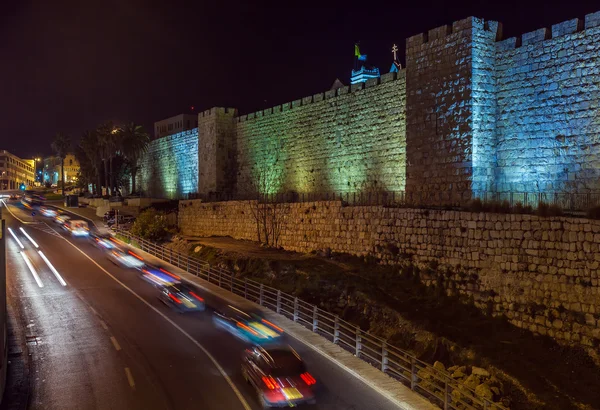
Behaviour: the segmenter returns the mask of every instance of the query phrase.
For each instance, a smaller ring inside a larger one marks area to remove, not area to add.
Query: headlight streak
[[[32,274],[32,275],[40,288],[43,288],[44,286],[29,259],[22,250],[20,253],[29,269]]]
[[[9,232],[18,244],[21,249],[24,249],[24,247],[20,240],[18,239],[11,228],[9,226],[8,230]]]
[[[41,257],[53,273],[62,286],[67,286],[67,284],[62,277],[48,259],[43,253],[42,251],[38,250],[38,252]]]
[[[25,231],[22,226],[21,228],[20,226],[20,230],[29,240],[36,248],[39,248],[38,244],[34,241],[32,237],[27,233]]]

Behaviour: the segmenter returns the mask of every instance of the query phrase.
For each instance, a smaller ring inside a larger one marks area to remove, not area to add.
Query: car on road
[[[159,299],[168,306],[180,312],[196,312],[205,310],[205,304],[204,299],[199,294],[198,290],[182,283],[172,283],[161,287]]]
[[[115,242],[110,235],[92,234],[90,236],[90,241],[91,239],[93,245],[101,249],[105,250],[109,250],[114,248],[118,248],[117,244]]]
[[[63,227],[65,223],[71,219],[72,218],[68,215],[64,214],[57,214],[54,219],[54,223],[55,222]]]
[[[293,407],[305,403],[312,404],[316,403],[314,391],[316,380],[307,370],[304,362],[294,349],[289,346],[281,346],[266,347],[254,346],[247,349],[243,353],[241,369],[243,378],[256,389],[260,403],[263,408],[276,407]]]
[[[155,266],[148,264],[144,264],[144,266],[140,267],[139,270],[142,278],[157,287],[161,287],[173,284],[181,284],[181,279],[179,276],[172,273],[163,268]]]
[[[63,224],[63,228],[69,232],[74,236],[78,237],[85,236],[89,236],[90,232],[88,224],[86,221],[80,220],[69,219]]]
[[[40,208],[40,213],[44,216],[54,218],[56,217],[58,213],[57,212],[55,209],[43,206],[41,207]]]
[[[216,308],[213,313],[213,321],[216,326],[228,331],[233,335],[246,342],[256,344],[263,344],[280,343],[282,339],[283,329],[262,317],[259,311],[251,309],[244,310],[228,304],[225,308]]]
[[[144,268],[145,264],[142,258],[133,252],[128,250],[126,251],[122,250],[115,246],[107,251],[107,255],[108,259],[114,263],[123,267],[128,268],[139,269]]]
[[[16,194],[12,194],[9,196],[9,200],[18,200],[19,197]]]

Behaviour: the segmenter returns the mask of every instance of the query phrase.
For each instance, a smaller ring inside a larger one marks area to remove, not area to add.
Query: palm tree
[[[52,143],[51,144],[52,149],[57,157],[59,157],[61,161],[61,170],[62,190],[62,194],[64,197],[65,189],[64,166],[64,160],[67,154],[71,147],[71,141],[70,137],[60,133],[56,134]]]
[[[101,176],[101,166],[102,160],[100,143],[96,131],[86,131],[81,138],[79,145],[81,149],[80,154],[83,158],[78,158],[80,163],[80,164],[89,163],[93,170],[93,176],[95,177],[95,181],[91,180],[90,182],[96,186],[94,194],[101,194],[102,187]]]
[[[110,189],[110,194],[112,194],[112,188],[109,179],[109,163],[111,163],[116,151],[115,139],[118,130],[117,129],[112,122],[108,121],[98,127],[97,132],[101,155],[104,166],[105,185],[107,189],[107,194],[109,194],[109,187]]]
[[[142,126],[131,122],[122,129],[121,151],[128,161],[129,161],[132,180],[132,186],[131,193],[136,193],[136,175],[139,168],[138,162],[140,158],[145,152],[150,141],[148,133],[144,130]]]

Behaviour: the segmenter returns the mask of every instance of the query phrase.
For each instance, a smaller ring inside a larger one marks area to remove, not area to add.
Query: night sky
[[[398,44],[403,65],[405,37],[472,15],[502,22],[506,38],[600,10],[592,1],[534,2],[522,1],[427,1],[395,2],[309,2],[200,1],[186,2],[178,0],[155,2],[137,0],[69,1],[6,1],[0,11],[0,147],[23,157],[50,153],[50,141],[56,132],[68,133],[76,141],[84,130],[93,128],[104,120],[135,121],[144,125],[151,132],[153,122],[188,110],[194,105],[196,111],[216,106],[237,107],[242,114],[269,107],[329,89],[336,77],[348,84],[353,62],[353,43],[360,40],[362,53],[385,74],[392,62],[391,46]]]

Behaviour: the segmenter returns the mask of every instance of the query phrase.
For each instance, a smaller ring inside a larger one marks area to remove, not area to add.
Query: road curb
[[[333,343],[287,318],[216,285],[194,275],[166,261],[152,255],[136,247],[129,245],[145,258],[151,261],[156,260],[178,274],[185,280],[194,284],[229,303],[236,304],[242,303],[251,304],[262,311],[268,319],[273,318],[280,323],[285,323],[284,329],[288,335],[312,349],[365,384],[403,410],[434,410],[439,408],[403,384]]]

